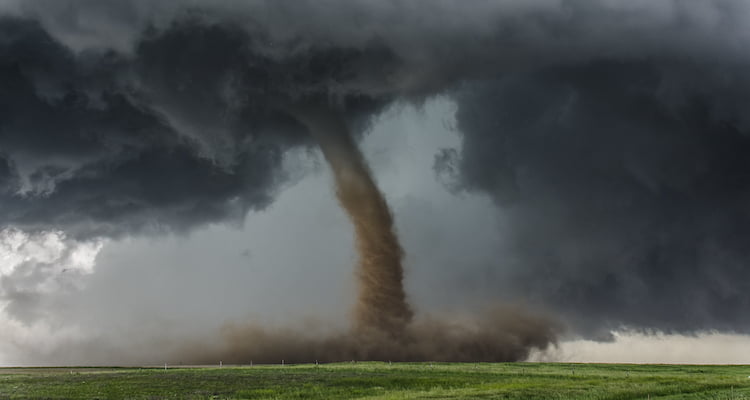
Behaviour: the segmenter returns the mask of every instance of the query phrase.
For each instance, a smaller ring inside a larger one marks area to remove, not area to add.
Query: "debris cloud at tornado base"
[[[545,350],[556,342],[560,326],[548,317],[533,313],[520,307],[496,306],[474,315],[466,317],[448,315],[417,317],[396,334],[375,329],[365,331],[356,329],[346,332],[323,335],[306,334],[296,329],[269,329],[253,324],[228,324],[222,330],[224,343],[202,354],[189,351],[185,354],[200,363],[212,363],[218,358],[233,363],[246,364],[252,361],[258,363],[278,363],[282,359],[290,363],[347,361],[351,360],[410,361],[496,362],[525,360],[533,349]]]

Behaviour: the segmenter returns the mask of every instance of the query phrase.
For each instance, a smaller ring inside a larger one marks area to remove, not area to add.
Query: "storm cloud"
[[[485,275],[501,296],[525,300],[558,311],[577,331],[597,337],[621,326],[689,332],[711,329],[749,333],[750,279],[747,244],[750,239],[750,110],[749,5],[742,1],[599,2],[578,0],[497,2],[419,1],[176,2],[165,6],[142,1],[3,2],[0,30],[0,227],[32,231],[63,230],[70,236],[86,239],[194,229],[211,223],[243,221],[248,211],[269,207],[288,176],[281,163],[287,151],[313,145],[306,128],[287,112],[291,104],[314,101],[341,112],[356,137],[366,134],[371,120],[390,104],[421,102],[440,94],[457,102],[456,121],[463,145],[436,153],[434,169],[449,190],[491,197],[506,222],[496,258],[487,261]]]
[[[3,96],[0,111],[2,118],[0,142],[3,154],[3,224],[28,229],[59,228],[77,236],[117,235],[125,232],[183,230],[209,222],[240,220],[248,210],[264,208],[271,200],[277,184],[284,179],[279,167],[284,150],[308,143],[305,128],[284,112],[282,106],[296,99],[326,96],[353,119],[380,106],[378,97],[363,95],[345,85],[368,84],[367,79],[377,80],[388,59],[376,45],[360,49],[326,47],[301,50],[279,60],[262,54],[249,34],[231,26],[219,26],[195,20],[177,21],[164,31],[145,33],[131,56],[108,51],[73,52],[52,38],[36,21],[7,17],[0,20],[4,40],[0,45]],[[375,65],[367,59],[376,56]]]
[[[509,76],[463,92],[459,97],[458,125],[465,137],[461,154],[445,151],[438,158],[438,169],[453,164],[465,189],[488,192],[507,213],[512,235],[504,245],[513,256],[503,262],[511,272],[505,277],[523,293],[563,309],[571,319],[584,318],[593,328],[607,331],[623,324],[686,331],[708,328],[746,331],[750,326],[743,310],[749,306],[747,253],[750,190],[749,131],[737,110],[748,87],[747,75],[736,69],[725,69],[719,78],[709,70],[697,73],[691,64],[682,67],[644,62],[599,61],[580,66],[552,68]],[[685,93],[675,97],[674,87]]]

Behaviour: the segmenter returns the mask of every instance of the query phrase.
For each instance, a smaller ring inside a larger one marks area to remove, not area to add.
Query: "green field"
[[[0,368],[0,399],[352,399],[659,399],[750,399],[750,366],[615,365],[589,364],[503,363],[496,364],[436,363],[382,363],[369,362],[316,365],[256,366],[213,368],[115,368]]]

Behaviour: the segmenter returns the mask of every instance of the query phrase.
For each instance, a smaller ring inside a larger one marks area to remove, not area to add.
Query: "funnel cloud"
[[[329,109],[303,106],[293,113],[307,125],[319,144],[332,169],[336,185],[336,193],[341,205],[346,211],[354,225],[357,251],[359,259],[357,272],[358,286],[358,298],[354,313],[356,330],[364,332],[374,330],[399,336],[412,318],[412,312],[407,302],[403,287],[403,269],[402,265],[403,251],[395,232],[392,214],[383,196],[377,187],[361,153],[350,137],[342,120]]]

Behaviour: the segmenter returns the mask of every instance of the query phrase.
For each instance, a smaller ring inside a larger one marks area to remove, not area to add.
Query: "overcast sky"
[[[418,315],[471,314],[490,304],[519,304],[557,319],[565,328],[562,349],[537,358],[636,362],[620,350],[642,340],[645,362],[744,362],[729,351],[653,356],[653,341],[713,349],[727,337],[739,346],[748,346],[750,294],[750,56],[750,4],[744,1],[586,1],[580,0],[478,1],[469,6],[459,1],[175,1],[0,1],[0,364],[146,362],[153,351],[175,343],[210,341],[225,323],[252,321],[275,326],[345,328],[355,295],[353,230],[335,198],[331,173],[309,131],[287,111],[300,101],[321,103],[341,114],[361,148],[393,212],[404,252],[405,290]]]

